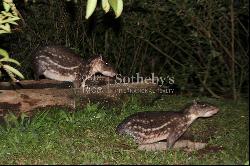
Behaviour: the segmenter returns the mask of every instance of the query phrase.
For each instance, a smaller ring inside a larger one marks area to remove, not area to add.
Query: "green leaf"
[[[102,7],[106,14],[110,9],[110,5],[108,1],[109,0],[102,0]]]
[[[0,34],[9,33],[11,33],[4,30],[0,30]]]
[[[1,22],[3,23],[7,23],[15,21],[20,20],[20,18],[16,16],[9,18],[4,20],[4,21]]]
[[[30,117],[25,113],[23,111],[21,114],[21,122],[23,125],[25,118],[26,118]]]
[[[0,29],[2,29],[8,32],[10,32],[11,31],[10,26],[7,22],[5,25],[0,25]]]
[[[11,62],[16,64],[20,66],[20,63],[14,59],[10,58],[2,58],[1,60],[0,58],[0,62]]]
[[[8,23],[15,25],[19,25],[15,22],[12,21]]]
[[[0,55],[1,55],[5,58],[9,58],[9,56],[8,52],[0,48]]]
[[[95,9],[97,4],[97,0],[88,0],[87,3],[86,10],[86,14],[85,18],[88,19],[93,13]]]
[[[7,2],[3,2],[3,6],[5,11],[8,12],[10,9],[11,8],[10,4],[6,3]]]
[[[110,5],[111,5],[111,6],[115,13],[117,19],[121,14],[123,9],[123,1],[121,0],[108,0]]]
[[[11,17],[7,19],[1,20],[0,21],[0,25],[7,23],[9,23],[13,22],[17,20],[20,20],[20,18],[15,16],[16,17]]]
[[[16,75],[21,78],[24,79],[24,76],[16,69],[8,65],[3,65],[3,68],[8,71],[15,74]]]

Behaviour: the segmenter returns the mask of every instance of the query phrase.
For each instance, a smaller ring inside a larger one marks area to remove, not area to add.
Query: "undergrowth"
[[[151,106],[141,104],[136,97],[131,97],[131,99],[120,108],[106,108],[100,104],[96,103],[90,103],[84,108],[80,108],[74,112],[69,112],[65,109],[52,108],[47,110],[42,110],[31,117],[23,116],[19,118],[10,113],[5,118],[0,127],[0,163],[3,164],[247,164],[249,160],[249,136],[248,107],[246,102],[234,103],[230,101],[205,98],[200,98],[200,100],[205,100],[217,105],[220,109],[219,113],[210,118],[196,120],[184,135],[192,139],[202,141],[208,142],[208,146],[204,150],[190,153],[171,150],[167,151],[147,152],[137,150],[137,146],[130,137],[116,135],[115,130],[116,126],[126,117],[136,112],[143,111],[153,111],[158,110],[162,111],[181,110],[186,103],[191,102],[190,98],[182,97],[164,97],[157,101]]]

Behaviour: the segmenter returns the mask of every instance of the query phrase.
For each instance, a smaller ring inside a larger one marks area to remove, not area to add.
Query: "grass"
[[[133,113],[140,111],[149,111],[160,110],[164,111],[179,110],[186,104],[190,102],[192,98],[176,96],[167,96],[157,101],[151,106],[141,104],[137,97],[131,97],[129,101],[120,108],[107,108],[99,104],[89,103],[87,107],[78,110],[72,113],[59,108],[55,108],[40,112],[31,118],[24,117],[18,120],[13,115],[9,114],[6,118],[5,123],[1,124],[0,129],[0,164],[248,164],[249,158],[249,125],[248,102],[243,102],[233,103],[232,101],[211,99],[212,98],[200,98],[200,100],[207,101],[216,105],[220,108],[220,112],[212,118],[202,119],[198,119],[188,130],[185,136],[196,140],[208,141],[208,147],[201,151],[189,153],[181,151],[176,151],[172,150],[168,151],[146,152],[137,150],[137,145],[128,137],[119,136],[115,132],[115,128],[124,118]]]

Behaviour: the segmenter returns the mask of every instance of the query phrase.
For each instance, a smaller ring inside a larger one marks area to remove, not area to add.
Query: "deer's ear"
[[[102,55],[100,55],[100,59],[103,60]]]

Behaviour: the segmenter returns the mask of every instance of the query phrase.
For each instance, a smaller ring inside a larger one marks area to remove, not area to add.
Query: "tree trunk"
[[[158,87],[156,84],[148,83],[138,83],[116,84],[110,80],[101,80],[104,82],[98,81],[96,82],[90,81],[86,83],[87,87],[84,88],[84,93],[82,88],[72,88],[72,84],[68,82],[62,82],[51,80],[45,80],[38,81],[30,80],[20,81],[20,86],[16,85],[12,85],[7,82],[0,82],[0,116],[4,116],[9,111],[15,112],[18,114],[24,112],[28,114],[35,110],[39,108],[50,107],[52,106],[69,108],[69,110],[75,109],[77,107],[86,105],[90,101],[97,99],[111,101],[117,101],[121,100],[121,96],[133,93],[146,93],[146,91],[156,92]]]

